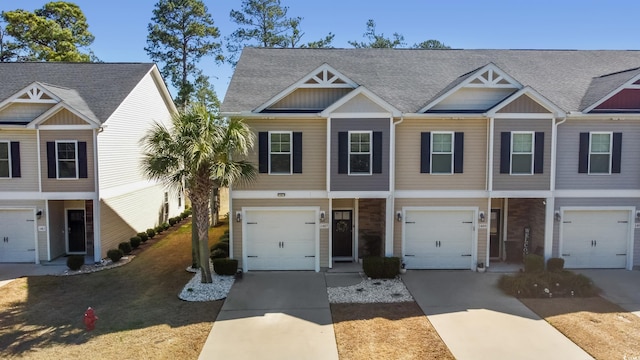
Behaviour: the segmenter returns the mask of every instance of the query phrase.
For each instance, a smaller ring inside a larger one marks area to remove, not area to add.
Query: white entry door
[[[33,210],[0,210],[0,262],[35,263],[36,259],[35,236],[35,222]]]

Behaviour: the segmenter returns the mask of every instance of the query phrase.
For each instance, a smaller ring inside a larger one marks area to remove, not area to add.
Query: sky
[[[304,43],[324,38],[329,32],[336,34],[332,46],[338,48],[351,48],[347,41],[366,41],[363,36],[368,18],[376,21],[376,32],[390,38],[394,32],[402,34],[408,46],[430,39],[436,39],[453,48],[470,49],[572,49],[583,50],[600,49],[633,50],[640,49],[640,22],[636,19],[640,11],[640,0],[538,0],[532,1],[510,0],[326,0],[319,1],[302,0],[281,0],[282,5],[289,7],[288,16],[299,16],[303,18],[300,27],[304,35],[302,39]],[[96,38],[90,47],[100,60],[107,62],[151,62],[145,51],[147,30],[157,0],[75,0],[86,16],[90,30]],[[236,29],[237,25],[230,20],[229,14],[232,9],[241,10],[241,0],[203,0],[221,33],[221,41]],[[211,58],[204,58],[199,65],[210,78],[219,97],[223,99],[233,72],[231,65],[219,65]],[[32,11],[43,6],[48,0],[0,0],[0,12],[21,9]]]

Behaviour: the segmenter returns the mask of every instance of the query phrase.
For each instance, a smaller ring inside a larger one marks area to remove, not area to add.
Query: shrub
[[[547,271],[554,272],[558,272],[564,270],[564,259],[560,258],[549,258],[547,262]]]
[[[123,251],[119,249],[109,249],[107,253],[107,257],[111,259],[114,263],[120,260],[124,255]]]
[[[211,252],[212,252],[217,249],[221,249],[225,251],[228,255],[229,251],[229,243],[227,242],[219,242],[210,247]]]
[[[155,230],[151,228],[150,228],[146,230],[146,232],[148,236],[149,239],[152,239],[156,234]]]
[[[141,239],[141,240],[143,243],[147,241],[149,238],[148,234],[145,232],[141,232],[136,235],[137,236]]]
[[[515,297],[530,298],[573,297],[588,297],[597,295],[598,290],[593,284],[590,279],[583,275],[573,273],[569,271],[560,271],[556,272],[520,273],[513,275],[504,275],[499,279],[498,286],[506,293]]]
[[[154,229],[156,233],[156,234],[160,234],[164,231],[164,227],[161,225],[159,225],[154,228]]]
[[[224,241],[228,242],[229,240],[229,235],[230,234],[226,233],[222,235],[221,235],[219,239],[219,242],[226,242]]]
[[[132,251],[132,247],[130,243],[128,242],[122,242],[120,243],[119,243],[118,247],[124,254],[128,254]]]
[[[210,257],[213,261],[214,259],[227,258],[228,256],[228,252],[220,248],[218,248],[211,251]]]
[[[166,230],[170,228],[171,226],[168,222],[164,222],[166,223],[162,223],[160,226],[164,229],[162,230]]]
[[[139,247],[141,243],[141,238],[137,236],[135,236],[130,238],[130,244],[133,249],[135,249]]]
[[[524,271],[527,273],[532,273],[543,272],[544,270],[544,258],[541,256],[533,254],[530,254],[525,256],[524,261]]]
[[[83,255],[72,255],[68,257],[66,263],[69,269],[72,270],[79,270],[84,264],[85,259]]]
[[[368,277],[375,278],[393,278],[399,274],[400,266],[400,259],[397,257],[379,257],[371,256],[363,259],[363,270]]]
[[[180,220],[175,217],[169,219],[169,225],[172,226],[173,226],[179,222],[179,221]]]
[[[230,259],[226,258],[226,259],[213,259],[213,265],[215,273],[219,275],[236,275],[238,268],[238,260],[234,259]]]

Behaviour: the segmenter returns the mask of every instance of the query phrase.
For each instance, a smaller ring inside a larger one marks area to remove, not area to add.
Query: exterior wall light
[[[559,222],[560,220],[561,222],[561,214],[559,210],[556,210],[554,213],[554,217],[555,221]]]
[[[396,216],[397,221],[400,222],[402,221],[402,213],[401,211],[397,211]]]
[[[236,222],[241,222],[242,218],[242,214],[241,211],[237,211],[236,214]]]
[[[325,222],[326,218],[326,214],[325,211],[320,211],[320,222]]]
[[[485,222],[486,218],[485,216],[485,212],[484,211],[480,211],[479,214],[479,221],[481,222]]]

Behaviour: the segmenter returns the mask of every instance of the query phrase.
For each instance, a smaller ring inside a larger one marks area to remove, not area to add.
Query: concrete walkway
[[[17,278],[22,277],[29,276],[58,275],[63,273],[67,268],[66,264],[56,265],[23,264],[2,263],[4,264],[0,264],[0,287],[6,285]]]
[[[243,279],[236,281],[223,305],[200,355],[199,359],[319,359],[336,360],[338,356],[324,273],[306,272],[257,272],[245,274]]]
[[[408,271],[403,277],[405,284],[454,356],[459,360],[472,359],[476,360],[487,359],[497,360],[502,359],[539,360],[564,359],[593,359],[589,355],[516,299],[502,294],[496,285],[501,274],[485,273],[481,274],[468,271]]]
[[[603,291],[601,295],[606,299],[618,305],[624,309],[640,317],[640,271],[631,271],[620,269],[586,269],[573,271],[583,274],[591,279],[597,287]]]

